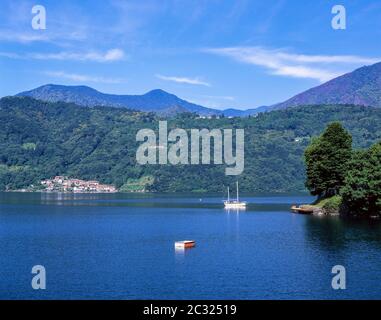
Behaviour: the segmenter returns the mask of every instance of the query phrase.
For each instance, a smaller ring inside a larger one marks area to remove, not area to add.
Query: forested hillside
[[[13,190],[37,184],[40,180],[58,175],[64,175],[84,179],[96,179],[104,183],[114,184],[125,191],[139,190],[139,186],[144,185],[146,190],[162,192],[185,192],[196,191],[223,192],[227,184],[231,184],[238,178],[233,176],[225,176],[225,165],[153,165],[141,166],[136,163],[135,154],[140,143],[135,141],[136,132],[143,128],[151,128],[157,131],[159,118],[151,113],[133,112],[125,109],[102,107],[88,108],[60,102],[52,103],[43,102],[26,97],[8,97],[0,100],[0,190]],[[169,128],[245,128],[245,169],[242,175],[238,176],[241,191],[246,192],[264,191],[269,192],[299,191],[304,190],[305,173],[303,161],[303,153],[312,136],[319,135],[330,121],[340,121],[352,135],[355,148],[364,148],[381,139],[381,109],[346,105],[336,106],[306,106],[260,114],[256,117],[241,118],[201,119],[191,114],[181,114],[169,121]]]

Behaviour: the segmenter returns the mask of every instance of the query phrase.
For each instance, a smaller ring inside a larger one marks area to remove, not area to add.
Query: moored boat
[[[196,244],[194,240],[186,240],[182,241],[176,241],[175,243],[175,247],[178,248],[190,248],[195,247],[195,243]]]
[[[245,209],[247,205],[247,203],[242,201],[239,201],[239,193],[238,180],[236,184],[237,186],[237,195],[236,200],[230,200],[230,191],[228,186],[228,199],[224,201],[224,205],[225,209]]]
[[[312,214],[314,211],[314,209],[308,206],[298,206],[294,205],[291,207],[291,211],[295,213],[304,214]]]

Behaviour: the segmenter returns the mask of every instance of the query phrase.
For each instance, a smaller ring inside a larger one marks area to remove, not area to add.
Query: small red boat
[[[191,240],[186,240],[184,241],[176,241],[175,243],[175,247],[178,248],[190,248],[195,247],[195,241]]]

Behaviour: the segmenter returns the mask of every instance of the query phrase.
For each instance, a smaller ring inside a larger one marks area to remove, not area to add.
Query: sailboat
[[[227,209],[245,209],[247,204],[246,202],[240,201],[239,200],[239,190],[238,181],[236,182],[237,190],[237,195],[236,200],[230,200],[230,191],[228,186],[228,199],[224,201],[224,207]]]

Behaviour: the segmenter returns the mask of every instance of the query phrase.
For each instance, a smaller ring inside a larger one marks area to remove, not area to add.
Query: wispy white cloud
[[[312,55],[294,54],[290,54],[279,52],[278,56],[282,59],[294,62],[318,63],[346,63],[369,64],[373,64],[379,62],[381,58],[373,58],[365,57],[350,55],[334,55],[330,56],[324,55]]]
[[[6,41],[22,43],[28,43],[38,41],[49,41],[49,37],[46,34],[40,33],[39,34],[30,32],[15,32],[11,30],[0,30],[0,41]]]
[[[4,30],[0,30],[0,42],[14,42],[24,44],[35,42],[46,42],[60,44],[59,41],[78,41],[86,39],[86,35],[80,31],[61,33],[63,32],[40,32],[32,31],[28,32],[20,31],[8,30],[2,29]]]
[[[381,61],[381,58],[373,58],[350,55],[310,55],[290,53],[282,49],[267,49],[260,47],[229,47],[225,48],[217,48],[205,49],[202,51],[229,57],[241,62],[264,67],[269,70],[270,74],[299,78],[309,78],[324,82],[341,75],[351,70],[350,67],[366,64],[372,64]]]
[[[126,55],[123,50],[119,49],[112,49],[105,52],[98,52],[94,51],[84,52],[72,52],[64,51],[56,53],[30,53],[22,55],[16,53],[6,52],[0,52],[0,56],[15,59],[29,59],[46,60],[81,61],[91,61],[104,63],[105,62],[113,62],[122,60],[126,59]]]
[[[154,75],[161,80],[176,82],[177,83],[182,83],[194,85],[199,85],[206,86],[210,87],[211,85],[210,83],[203,81],[198,78],[179,77],[173,76],[166,76],[158,74]]]
[[[116,84],[126,82],[125,80],[117,78],[110,78],[80,74],[71,73],[67,73],[63,71],[45,71],[44,74],[50,77],[63,79],[70,80],[76,82],[90,82],[97,83]]]
[[[24,59],[24,56],[20,55],[21,54],[10,52],[0,52],[0,57],[3,57],[11,59]]]
[[[48,53],[33,53],[28,56],[34,59],[47,60],[70,60],[85,61],[106,62],[110,62],[122,60],[125,58],[125,54],[123,50],[119,49],[111,49],[104,53],[98,52],[93,51],[80,53],[76,52],[70,52]]]

